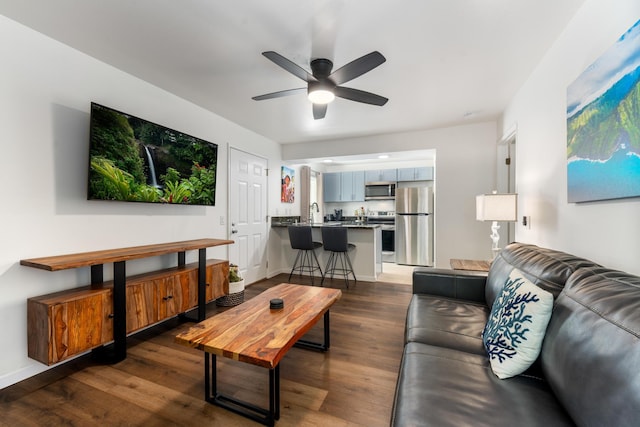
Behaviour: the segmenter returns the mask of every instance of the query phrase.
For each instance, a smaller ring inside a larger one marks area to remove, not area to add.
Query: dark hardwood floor
[[[96,364],[89,355],[69,362],[0,391],[0,426],[194,426],[198,425],[249,426],[259,424],[204,402],[204,353],[174,343],[174,336],[193,324],[173,319],[128,338],[128,358],[114,365]],[[324,284],[343,290],[343,297],[331,308],[331,350],[325,353],[296,348],[291,349],[281,362],[281,417],[277,426],[389,426],[397,373],[402,353],[405,315],[411,293],[410,285],[378,282],[359,282],[346,290],[343,281],[335,279]],[[267,407],[268,370],[223,358],[218,358],[218,377],[219,391]],[[288,275],[283,274],[247,287],[245,297],[250,298],[270,286],[287,281]],[[322,341],[322,327],[321,322],[307,334],[306,339]],[[206,313],[210,316],[224,309],[210,304]],[[294,276],[291,282],[309,284],[308,279]]]

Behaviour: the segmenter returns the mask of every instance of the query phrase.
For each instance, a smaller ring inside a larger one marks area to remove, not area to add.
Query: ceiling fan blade
[[[351,88],[343,87],[335,87],[334,92],[335,96],[354,101],[364,103],[380,106],[384,106],[389,99],[372,93]]]
[[[327,109],[327,104],[313,104],[313,115],[315,120],[322,119],[325,117]]]
[[[385,62],[386,58],[378,51],[374,51],[355,60],[347,64],[335,71],[329,76],[333,82],[337,85],[347,82],[375,68]]]
[[[294,95],[302,92],[306,92],[308,88],[296,88],[294,89],[290,89],[257,96],[252,97],[252,99],[257,101],[262,100],[277,98],[287,96]]]
[[[277,65],[306,82],[312,81],[316,81],[312,74],[311,74],[299,66],[288,59],[277,53],[273,51],[267,51],[262,53],[262,54]]]

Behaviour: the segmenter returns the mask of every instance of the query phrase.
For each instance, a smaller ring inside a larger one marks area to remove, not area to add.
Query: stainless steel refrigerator
[[[400,264],[422,266],[433,266],[433,196],[431,187],[413,187],[409,188],[396,188],[395,248],[396,263]]]

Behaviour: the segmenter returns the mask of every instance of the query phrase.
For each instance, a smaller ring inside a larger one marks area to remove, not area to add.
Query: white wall
[[[504,112],[502,134],[517,126],[517,159],[516,178],[520,215],[531,215],[531,228],[527,229],[521,225],[516,226],[516,239],[565,251],[588,258],[610,267],[640,274],[640,220],[640,198],[577,204],[567,202],[566,141],[566,89],[574,80],[640,18],[640,2],[636,0],[587,0]]]
[[[2,180],[0,267],[0,340],[4,346],[0,360],[0,389],[43,370],[46,366],[27,358],[26,298],[90,283],[89,268],[52,273],[20,266],[19,259],[208,237],[227,238],[227,228],[220,225],[220,217],[227,216],[227,144],[267,158],[271,169],[279,171],[269,176],[269,200],[279,200],[280,146],[201,108],[5,18],[0,15],[0,94],[0,174]],[[89,113],[91,100],[219,144],[216,207],[171,206],[85,200],[88,165]],[[176,264],[175,256],[127,262],[127,273],[133,273]],[[208,249],[209,257],[226,258],[227,248]],[[188,262],[195,261],[196,254],[187,253]],[[105,276],[110,277],[110,265],[106,265]],[[269,204],[271,212],[276,203]]]
[[[437,267],[448,268],[450,258],[479,259],[487,259],[491,257],[490,223],[482,223],[475,220],[475,195],[492,191],[495,185],[497,126],[493,121],[448,128],[346,139],[284,145],[282,151],[283,158],[290,161],[307,158],[316,158],[385,152],[408,151],[430,149],[436,149],[435,170],[435,259]]]

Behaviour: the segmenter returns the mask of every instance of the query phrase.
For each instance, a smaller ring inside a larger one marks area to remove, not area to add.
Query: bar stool
[[[312,231],[311,226],[305,226],[293,225],[288,227],[289,238],[292,249],[297,249],[298,251],[294,264],[289,276],[289,282],[294,271],[298,271],[300,275],[305,272],[310,273],[312,286],[314,282],[314,270],[320,271],[321,278],[324,276],[314,250],[323,246],[321,242],[314,242],[312,238]]]
[[[344,276],[346,287],[349,288],[349,274],[353,274],[354,285],[357,281],[348,253],[349,250],[355,248],[354,244],[348,243],[347,228],[339,226],[330,226],[321,228],[324,250],[331,251],[327,264],[325,268],[325,273],[320,285],[329,273],[332,279],[335,272],[338,272]],[[337,260],[340,260],[340,268],[336,268]]]

